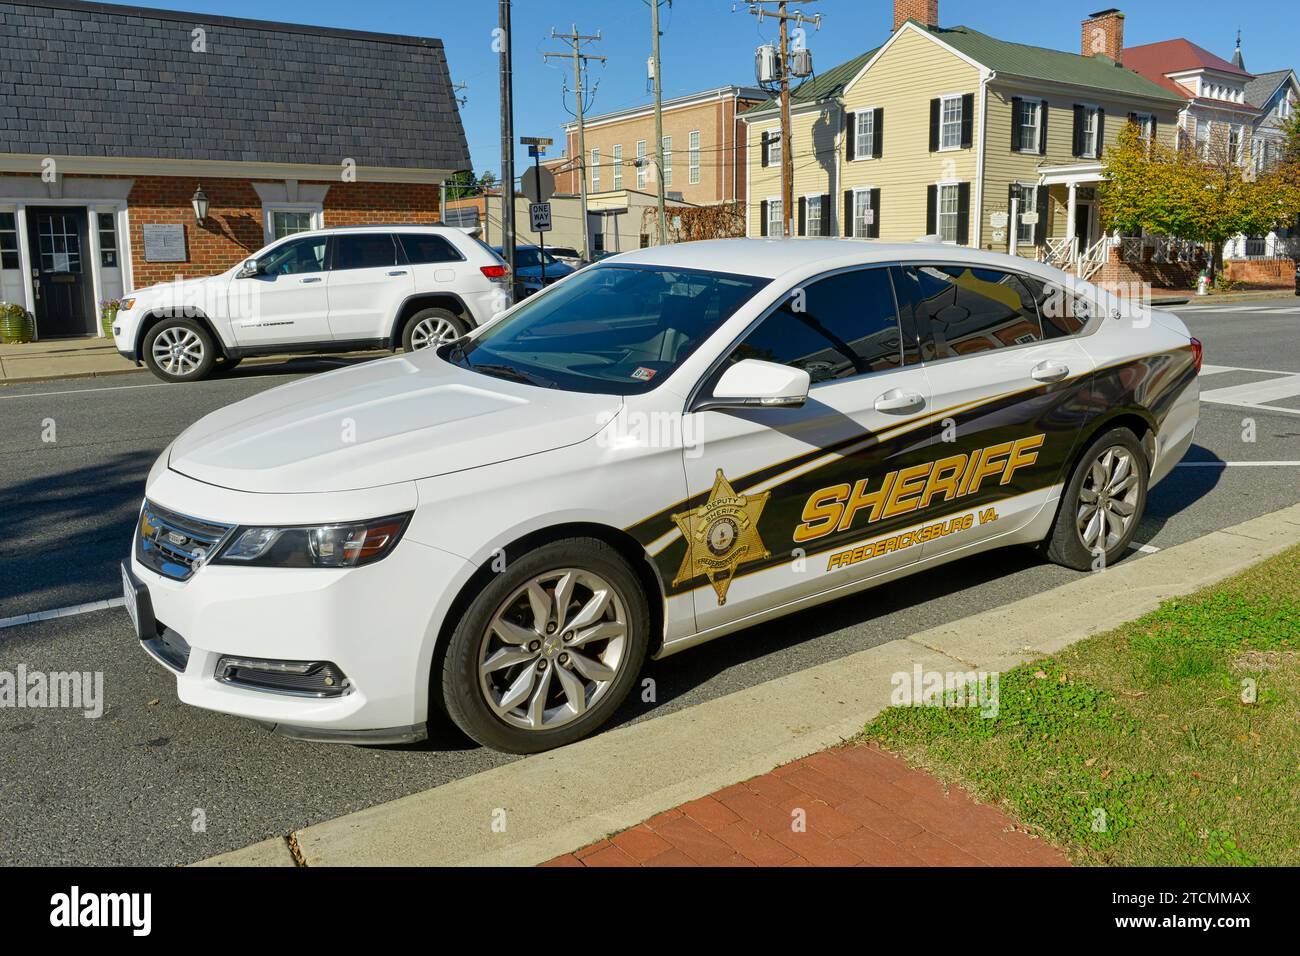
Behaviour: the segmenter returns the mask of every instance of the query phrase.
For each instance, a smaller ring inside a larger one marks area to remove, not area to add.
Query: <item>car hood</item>
[[[196,298],[203,293],[218,286],[224,286],[229,277],[225,272],[217,275],[185,279],[178,279],[133,290],[128,296],[140,300],[147,300],[151,306],[158,304],[193,305],[201,308],[203,304]]]
[[[261,493],[298,493],[344,491],[415,480],[525,457],[590,439],[616,414],[623,400],[618,396],[566,392],[493,378],[448,364],[430,350],[355,366],[278,387],[209,414],[183,433],[173,445],[168,467],[193,479],[228,488]]]

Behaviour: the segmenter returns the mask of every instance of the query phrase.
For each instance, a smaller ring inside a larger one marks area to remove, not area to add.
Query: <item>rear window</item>
[[[337,270],[383,267],[397,265],[396,250],[391,234],[386,233],[355,233],[335,236],[332,269]]]
[[[410,264],[425,264],[461,261],[465,259],[454,246],[443,236],[427,233],[398,233],[398,239]]]
[[[964,265],[932,265],[904,266],[903,273],[911,279],[910,292],[922,330],[928,327],[929,341],[922,347],[926,359],[943,359],[1040,341],[1043,336],[1034,294],[1020,277],[1012,273]]]

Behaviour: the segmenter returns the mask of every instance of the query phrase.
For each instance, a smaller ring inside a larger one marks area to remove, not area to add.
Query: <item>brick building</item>
[[[440,181],[471,164],[440,39],[379,34],[66,0],[0,0],[0,222],[0,300],[22,303],[36,315],[39,336],[97,334],[97,303],[154,283],[221,272],[276,238],[303,229],[363,223],[437,221]],[[208,201],[206,217],[199,222],[194,201],[199,192]]]

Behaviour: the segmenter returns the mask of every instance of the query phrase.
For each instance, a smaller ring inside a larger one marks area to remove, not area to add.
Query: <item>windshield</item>
[[[765,278],[651,266],[611,265],[586,269],[527,302],[474,338],[445,347],[442,353],[450,362],[490,375],[575,391],[626,395],[648,391],[664,379],[738,309],[771,281]]]

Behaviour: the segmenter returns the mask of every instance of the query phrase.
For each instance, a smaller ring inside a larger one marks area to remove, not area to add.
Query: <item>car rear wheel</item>
[[[650,619],[646,598],[632,569],[614,549],[597,539],[568,539],[543,546],[506,565],[473,600],[450,637],[442,668],[442,701],[449,716],[467,735],[485,746],[510,753],[536,753],[575,741],[594,731],[616,711],[637,679],[648,648]]]
[[[402,344],[405,351],[412,351],[436,346],[456,339],[464,335],[468,330],[468,325],[458,316],[448,310],[440,308],[428,308],[418,312],[409,319],[403,331]]]
[[[216,358],[216,349],[210,334],[200,323],[188,318],[164,318],[148,331],[143,342],[143,357],[146,365],[157,377],[168,382],[188,382],[203,379],[211,372]]]
[[[1133,538],[1144,512],[1150,468],[1146,453],[1139,439],[1128,428],[1115,428],[1094,439],[1080,458],[1064,491],[1052,531],[1045,543],[1048,559],[1078,571],[1107,566],[1121,557]]]

